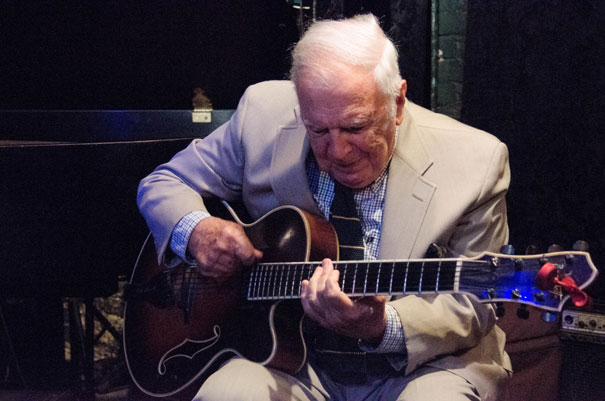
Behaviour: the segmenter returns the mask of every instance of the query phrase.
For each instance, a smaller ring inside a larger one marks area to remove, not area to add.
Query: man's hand
[[[343,335],[364,340],[369,342],[378,343],[382,340],[386,326],[385,297],[380,296],[364,297],[351,300],[340,288],[338,282],[340,272],[334,268],[331,259],[324,259],[321,266],[317,267],[311,279],[302,281],[301,299],[304,310],[307,315],[322,326]]]
[[[221,282],[239,273],[242,267],[250,265],[256,260],[262,258],[262,252],[254,248],[241,226],[233,222],[213,217],[209,217],[199,222],[195,227],[190,237],[188,244],[189,254],[195,258],[203,275],[214,278]]]

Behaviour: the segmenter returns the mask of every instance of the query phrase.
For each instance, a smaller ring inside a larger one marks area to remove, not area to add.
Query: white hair
[[[380,90],[392,101],[398,96],[402,79],[400,75],[398,64],[398,53],[393,43],[386,35],[379,25],[377,18],[372,13],[341,20],[326,20],[313,23],[304,34],[292,51],[292,64],[290,72],[290,77],[297,87],[303,75],[312,77],[315,83],[327,86],[336,79],[342,79],[342,73],[343,67],[356,68],[373,75],[375,82]]]

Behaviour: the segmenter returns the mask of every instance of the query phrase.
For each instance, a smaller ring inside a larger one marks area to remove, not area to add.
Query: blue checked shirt
[[[364,256],[366,260],[377,260],[380,246],[382,218],[383,214],[388,174],[386,169],[378,179],[366,188],[353,191],[359,217],[361,222],[364,238],[365,251]],[[396,311],[391,305],[386,305],[387,324],[382,342],[377,346],[360,341],[360,346],[364,351],[382,353],[395,353],[389,359],[394,368],[398,370],[402,369],[406,364],[407,359],[405,355],[404,338],[403,327]],[[334,195],[334,184],[327,173],[320,170],[313,155],[309,153],[306,164],[307,174],[310,188],[318,207],[328,220],[329,214]],[[187,246],[191,233],[198,222],[211,215],[203,211],[193,211],[182,218],[174,228],[171,240],[171,250],[183,260],[192,261],[187,252]]]

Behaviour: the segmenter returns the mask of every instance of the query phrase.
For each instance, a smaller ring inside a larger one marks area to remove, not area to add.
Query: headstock
[[[468,292],[477,296],[482,302],[513,302],[525,305],[530,305],[546,311],[557,312],[561,311],[565,302],[569,299],[577,306],[582,306],[589,302],[589,298],[583,290],[597,278],[598,272],[592,262],[589,253],[582,251],[561,251],[541,254],[527,255],[509,255],[502,253],[485,253],[471,260],[484,262],[480,264],[462,264],[460,276],[460,291]]]

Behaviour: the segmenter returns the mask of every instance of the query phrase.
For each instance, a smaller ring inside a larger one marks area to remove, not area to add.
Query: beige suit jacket
[[[487,250],[495,251],[508,240],[505,198],[510,178],[507,147],[491,135],[420,107],[407,100],[404,110],[405,114],[389,171],[380,250],[381,259],[421,258],[431,243],[435,242],[446,246],[453,256],[473,256]],[[290,81],[269,81],[249,87],[230,121],[202,140],[195,140],[169,162],[159,167],[140,183],[138,199],[139,207],[153,234],[160,257],[166,253],[173,227],[186,214],[195,210],[205,210],[201,196],[217,196],[228,201],[241,198],[254,219],[278,206],[290,204],[320,215],[308,185],[304,161],[309,147],[294,88]],[[504,334],[495,324],[493,309],[465,295],[438,295],[429,297],[408,296],[389,302],[398,312],[403,325],[408,355],[407,375],[424,364],[451,370],[473,383],[485,398],[495,392],[495,385],[507,378],[511,363],[504,351]]]

